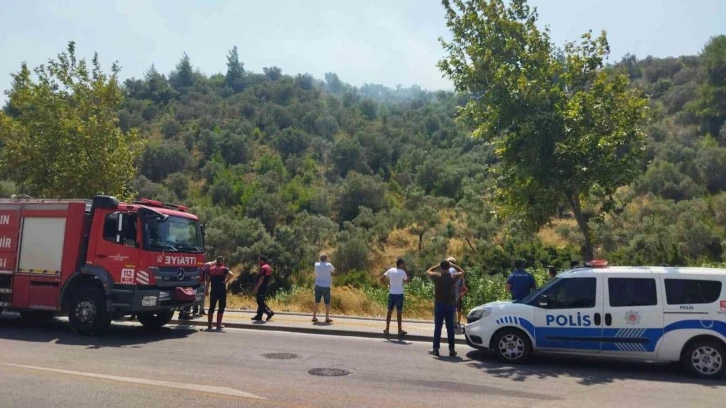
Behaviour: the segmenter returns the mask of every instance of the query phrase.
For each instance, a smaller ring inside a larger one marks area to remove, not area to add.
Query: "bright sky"
[[[167,73],[173,69],[183,52],[187,52],[193,64],[206,74],[224,72],[227,51],[236,44],[246,69],[261,72],[263,67],[278,66],[287,74],[310,73],[321,80],[325,72],[336,72],[343,81],[357,86],[367,83],[378,83],[392,87],[399,84],[405,87],[416,84],[426,89],[450,89],[450,84],[434,66],[444,54],[436,38],[447,35],[442,6],[438,0],[318,0],[314,1],[204,0],[153,1],[149,0],[0,0],[0,91],[8,90],[11,80],[9,74],[18,70],[23,60],[33,68],[65,49],[68,40],[77,41],[77,54],[89,58],[97,50],[106,71],[114,59],[120,62],[122,79],[141,76],[154,63],[160,72]],[[576,39],[589,29],[608,31],[614,61],[628,52],[643,58],[649,55],[659,57],[698,54],[710,36],[726,33],[726,0],[529,0],[539,9],[541,24],[550,26],[555,44]]]

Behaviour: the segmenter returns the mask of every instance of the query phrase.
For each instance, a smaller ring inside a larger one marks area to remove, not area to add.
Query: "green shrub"
[[[364,271],[360,270],[352,270],[347,272],[346,272],[339,275],[334,278],[334,284],[337,286],[349,286],[359,288],[363,288],[369,286],[374,286],[379,285],[372,276]]]
[[[351,240],[340,243],[337,247],[333,256],[333,264],[343,273],[353,270],[366,270],[368,265],[368,260],[369,248],[364,240],[356,238],[349,239]]]

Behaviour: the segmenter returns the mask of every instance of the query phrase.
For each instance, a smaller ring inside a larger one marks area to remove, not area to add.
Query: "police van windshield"
[[[161,252],[162,251],[193,253],[203,253],[203,239],[200,225],[198,221],[188,218],[176,216],[171,216],[164,218],[150,216],[145,218],[143,233],[144,250]]]
[[[532,292],[531,294],[520,301],[521,302],[514,301],[514,303],[518,303],[529,304],[538,299],[541,295],[543,293],[560,280],[562,278],[556,277],[547,282],[546,284]]]

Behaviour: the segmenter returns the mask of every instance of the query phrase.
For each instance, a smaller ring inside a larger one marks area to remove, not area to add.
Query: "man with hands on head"
[[[439,353],[441,334],[443,324],[446,323],[449,350],[449,354],[452,358],[457,355],[455,348],[455,339],[454,320],[456,308],[456,280],[464,275],[464,271],[456,265],[453,266],[448,260],[444,260],[440,264],[429,269],[426,273],[435,282],[435,306],[434,310],[435,318],[435,328],[433,346],[431,354],[438,357]]]

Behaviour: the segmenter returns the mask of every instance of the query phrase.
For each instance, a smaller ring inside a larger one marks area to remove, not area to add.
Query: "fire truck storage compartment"
[[[21,244],[19,262],[19,270],[24,272],[48,274],[59,274],[61,270],[65,237],[66,218],[54,217],[27,217],[23,219],[23,224],[21,234]]]
[[[66,227],[66,218],[56,217],[27,217],[23,219],[19,261],[19,271],[29,273],[29,296],[27,308],[36,309],[42,309],[55,310],[57,306],[60,281],[60,272],[62,268],[63,255]]]

